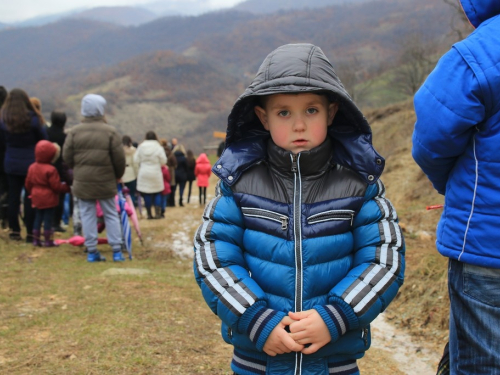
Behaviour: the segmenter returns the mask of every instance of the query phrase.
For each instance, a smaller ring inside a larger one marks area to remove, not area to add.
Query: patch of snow
[[[182,231],[177,232],[172,234],[172,249],[175,254],[180,257],[184,259],[192,259],[194,255],[193,244],[192,239],[188,236],[186,232]]]
[[[412,337],[386,321],[384,314],[380,314],[371,324],[372,336],[372,347],[389,352],[391,356],[399,366],[399,370],[403,372],[407,375],[436,375],[437,365],[442,355],[429,347],[426,347],[424,342],[416,343]]]

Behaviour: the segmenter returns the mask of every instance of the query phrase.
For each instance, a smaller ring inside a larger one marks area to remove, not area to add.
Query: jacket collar
[[[374,184],[383,172],[385,161],[373,148],[371,142],[371,134],[347,133],[336,132],[331,134],[329,139],[315,149],[301,153],[301,174],[308,174],[321,173],[322,168],[326,168],[335,163],[353,170],[363,178],[367,184]],[[282,151],[277,151],[272,148],[268,150],[268,143],[275,144],[270,141],[269,133],[250,137],[227,147],[212,169],[213,173],[225,182],[228,186],[232,186],[246,170],[256,164],[267,160],[268,152],[278,154],[273,156],[273,162],[284,156],[290,160],[290,153],[275,146]],[[323,149],[329,149],[329,156]],[[320,169],[316,163],[322,163]],[[310,165],[315,170],[308,170]]]
[[[287,176],[292,176],[295,162],[300,168],[300,173],[302,177],[314,177],[320,175],[330,168],[333,163],[332,160],[332,143],[328,137],[322,144],[312,150],[300,152],[299,154],[294,155],[289,151],[276,146],[272,140],[269,140],[267,146],[268,162],[272,169],[276,169],[281,173]]]

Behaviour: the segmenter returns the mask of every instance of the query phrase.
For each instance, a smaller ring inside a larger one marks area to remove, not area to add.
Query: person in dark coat
[[[179,206],[183,207],[183,194],[186,184],[188,176],[188,169],[187,165],[186,152],[184,146],[180,144],[177,144],[172,151],[176,158],[177,162],[177,167],[175,171],[175,178],[176,184],[172,188],[172,195],[175,202],[175,192],[178,186],[179,196]]]
[[[85,245],[88,249],[87,262],[97,262],[104,261],[105,257],[101,256],[97,248],[98,241],[96,207],[96,201],[99,201],[104,217],[108,242],[113,250],[113,261],[120,262],[125,260],[122,253],[122,231],[119,216],[116,209],[115,196],[117,192],[117,182],[124,174],[126,163],[121,137],[115,127],[107,124],[105,113],[106,100],[102,96],[94,94],[88,94],[83,97],[81,107],[82,123],[70,129],[63,147],[63,159],[73,171],[73,184],[72,188],[74,196],[78,198],[78,202],[82,223],[82,227],[85,238]]]
[[[23,190],[29,166],[35,161],[35,147],[39,140],[47,140],[47,135],[43,126],[43,120],[37,113],[26,92],[17,88],[11,90],[2,108],[0,116],[0,145],[5,149],[4,168],[8,182],[8,211],[10,232],[8,237],[13,240],[22,240],[20,224],[18,219],[21,194]],[[27,230],[26,243],[33,242],[32,232],[35,215],[29,196],[24,194],[23,219]]]
[[[53,111],[51,114],[51,126],[47,128],[48,140],[57,144],[60,148],[62,150],[66,136],[64,129],[66,123],[67,117],[64,112]],[[54,208],[53,223],[53,229],[57,232],[65,232],[65,229],[61,227],[61,223],[64,207],[64,199],[65,193],[61,193],[58,206]],[[63,162],[61,152],[54,164],[54,166],[59,174],[61,181],[71,184],[69,180],[67,165]]]
[[[56,162],[59,158],[61,150],[58,144],[43,140],[38,142],[35,148],[35,156],[36,160],[29,168],[25,183],[26,190],[31,199],[32,205],[36,212],[33,228],[33,246],[42,246],[40,237],[42,222],[44,226],[44,247],[50,247],[55,246],[52,238],[53,232],[52,228],[55,209],[59,205],[60,195],[70,191],[69,185],[61,182],[59,174],[57,170],[52,164]]]
[[[188,150],[187,153],[186,157],[187,169],[187,178],[188,188],[187,203],[190,203],[190,200],[192,188],[192,184],[196,179],[195,173],[196,161],[194,154],[192,150]]]
[[[7,211],[8,207],[7,198],[8,185],[3,165],[4,163],[5,150],[0,144],[0,224],[2,229],[6,229],[8,226],[8,218]],[[8,93],[4,86],[0,86],[0,110],[8,94]]]

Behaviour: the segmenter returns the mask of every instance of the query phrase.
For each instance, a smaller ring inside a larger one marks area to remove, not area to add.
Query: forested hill
[[[318,9],[298,10],[258,16],[245,12],[216,12],[194,17],[166,17],[138,27],[124,27],[86,20],[65,20],[44,26],[0,31],[0,81],[9,86],[49,77],[55,73],[71,73],[80,74],[96,67],[109,66],[139,55],[160,50],[170,50],[181,52],[194,46],[207,56],[216,60],[218,65],[229,63],[241,73],[249,70],[254,72],[261,58],[276,46],[291,42],[312,42],[322,47],[328,55],[336,59],[360,56],[378,61],[390,60],[394,58],[404,36],[418,31],[428,38],[444,35],[448,32],[450,8],[440,1],[432,0],[379,0],[360,4],[335,6]]]
[[[319,9],[281,10],[272,14],[256,14],[240,11],[215,12],[195,17],[167,17],[136,27],[127,27],[87,20],[65,20],[44,26],[0,31],[0,86],[25,88],[29,94],[41,98],[46,117],[55,108],[69,112],[69,124],[78,122],[79,102],[85,93],[91,92],[103,94],[110,104],[109,119],[122,131],[140,140],[147,129],[154,129],[166,137],[189,137],[194,149],[199,152],[204,144],[217,142],[211,136],[213,130],[224,130],[229,109],[252,77],[265,56],[276,47],[287,43],[308,42],[320,46],[335,66],[346,87],[359,105],[379,106],[407,98],[411,93],[398,92],[395,85],[404,82],[394,72],[401,67],[411,67],[413,53],[423,54],[427,62],[450,44],[450,21],[453,17],[453,9],[439,0],[374,0],[366,2],[325,7]],[[418,66],[421,75],[426,71]]]

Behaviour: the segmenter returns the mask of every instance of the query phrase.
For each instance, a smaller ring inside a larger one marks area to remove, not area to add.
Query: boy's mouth
[[[303,139],[298,139],[292,142],[296,145],[302,145],[307,143],[307,140]]]

